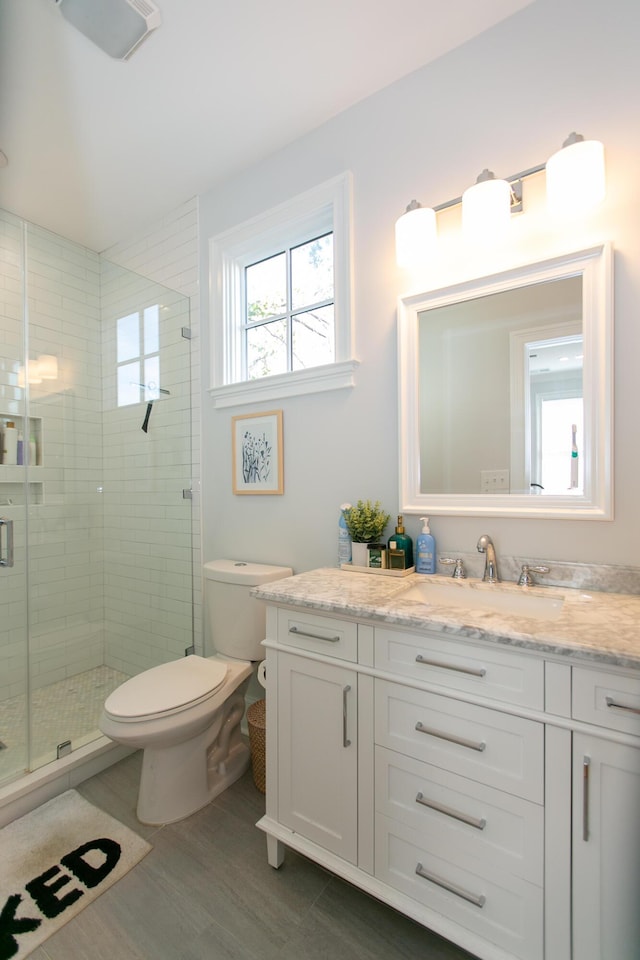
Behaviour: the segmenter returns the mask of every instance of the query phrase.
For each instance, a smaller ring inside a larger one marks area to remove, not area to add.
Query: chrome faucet
[[[485,570],[482,578],[484,582],[495,583],[500,582],[495,548],[492,539],[487,535],[482,535],[479,539],[477,545],[477,550],[482,553],[486,554]]]

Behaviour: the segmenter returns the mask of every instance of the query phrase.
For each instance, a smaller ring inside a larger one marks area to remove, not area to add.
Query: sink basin
[[[563,597],[558,595],[546,596],[510,585],[506,587],[499,584],[492,584],[425,580],[414,584],[396,598],[431,605],[441,605],[469,610],[483,610],[496,613],[547,620],[557,619],[561,615],[564,603]]]

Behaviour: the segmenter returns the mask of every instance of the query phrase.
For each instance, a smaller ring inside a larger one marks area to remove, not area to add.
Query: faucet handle
[[[455,565],[455,568],[452,574],[452,577],[458,579],[462,579],[466,578],[466,572],[464,568],[464,562],[462,558],[458,558],[440,557],[439,560],[443,565]]]
[[[521,573],[518,581],[518,585],[525,586],[531,586],[537,583],[532,573],[546,574],[550,572],[549,566],[537,565],[530,566],[526,564],[522,564]]]

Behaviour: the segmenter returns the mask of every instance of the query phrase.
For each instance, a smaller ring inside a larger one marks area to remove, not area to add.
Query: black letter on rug
[[[14,894],[8,898],[0,913],[0,960],[8,960],[18,952],[19,946],[14,936],[33,931],[41,924],[42,920],[34,918],[16,918],[15,913],[22,900],[21,894]]]
[[[100,838],[81,845],[75,850],[61,858],[61,863],[66,867],[88,888],[93,888],[111,872],[120,859],[121,853],[121,846],[114,840],[107,838]],[[94,867],[83,858],[84,854],[92,850],[98,850],[105,855],[106,859],[100,867]]]
[[[25,884],[25,888],[45,916],[50,919],[56,917],[83,895],[85,891],[75,888],[60,899],[54,894],[72,879],[68,875],[62,874],[59,867],[55,865],[38,877]],[[61,875],[50,884],[46,882],[59,873]]]

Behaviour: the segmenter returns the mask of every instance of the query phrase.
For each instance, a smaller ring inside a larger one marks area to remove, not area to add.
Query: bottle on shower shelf
[[[7,420],[4,427],[3,438],[3,448],[2,463],[6,465],[17,465],[17,446],[18,432],[15,426],[15,421]]]

